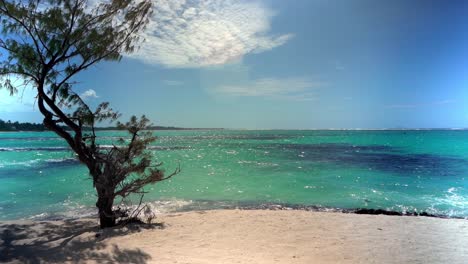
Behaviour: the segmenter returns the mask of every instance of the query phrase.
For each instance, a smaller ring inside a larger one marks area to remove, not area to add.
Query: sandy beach
[[[0,248],[0,262],[17,263],[214,263],[465,263],[468,256],[468,220],[423,217],[366,215],[302,211],[298,210],[284,211],[260,210],[215,210],[213,211],[197,211],[159,215],[152,227],[137,225],[100,231],[97,227],[97,221],[92,219],[61,221],[29,222],[2,222],[0,226],[1,241]]]

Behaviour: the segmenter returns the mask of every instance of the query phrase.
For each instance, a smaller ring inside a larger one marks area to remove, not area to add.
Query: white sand
[[[3,222],[0,226],[0,261],[15,263],[210,263],[399,263],[468,263],[468,220],[444,219],[421,217],[381,216],[299,211],[237,210],[219,210],[215,211],[178,213],[159,216],[155,221],[164,223],[164,228],[149,229],[136,227],[104,230],[100,237],[96,238],[96,220],[56,222],[29,222],[15,223]]]

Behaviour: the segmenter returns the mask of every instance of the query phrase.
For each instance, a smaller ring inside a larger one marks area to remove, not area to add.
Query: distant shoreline
[[[350,131],[355,132],[363,131],[361,132],[372,131],[429,131],[468,131],[468,128],[422,128],[400,129],[387,128],[383,129],[254,129],[220,128],[189,128],[167,127],[162,127],[158,128],[152,128],[148,130],[153,131]],[[52,132],[49,130],[45,129],[43,130],[0,130],[0,132]],[[103,128],[95,128],[95,131],[125,131],[114,127],[105,127]],[[84,129],[84,131],[89,131],[89,129]]]
[[[227,130],[223,128],[188,128],[168,127],[153,127],[147,130],[154,131],[181,131],[186,130],[190,131],[203,130],[212,130],[216,131],[223,130]],[[47,129],[33,130],[1,130],[0,128],[0,132],[51,132],[53,131]],[[116,127],[102,127],[104,128],[97,127],[96,129],[95,127],[95,131],[124,131],[123,129],[119,129]],[[86,128],[82,130],[85,131],[89,131],[91,130]]]
[[[154,131],[163,130],[175,131],[180,130],[210,130],[217,131],[215,130],[238,131],[463,131],[468,130],[468,128],[398,128],[400,127],[394,128],[325,128],[303,129],[295,128],[297,129],[285,129],[277,128],[259,129],[237,128],[198,128],[167,126],[150,126],[149,129]],[[0,119],[0,132],[43,132],[50,131],[42,123],[33,123],[25,122],[23,123],[10,121],[6,122]],[[95,131],[122,131],[118,127],[112,126],[107,127],[95,127]],[[84,126],[83,131],[88,131],[91,129]],[[67,126],[62,128],[67,129]]]
[[[11,122],[10,120],[6,122],[0,118],[0,132],[43,132],[50,131],[42,123],[18,122],[19,121]],[[171,126],[149,126],[149,130],[223,130],[223,128],[186,128]],[[94,127],[95,131],[121,130],[124,130],[114,126],[107,127]],[[92,129],[89,127],[83,127],[83,131],[89,131]],[[64,125],[62,128],[66,130],[69,128]]]

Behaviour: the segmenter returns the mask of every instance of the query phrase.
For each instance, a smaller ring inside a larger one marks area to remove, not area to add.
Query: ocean
[[[182,171],[172,179],[147,187],[144,201],[150,202],[154,209],[160,211],[172,211],[192,209],[229,208],[248,206],[252,208],[278,204],[295,207],[308,206],[325,210],[362,208],[381,209],[403,212],[423,212],[454,217],[468,217],[468,131],[446,130],[355,131],[321,130],[268,130],[264,131],[236,130],[186,130],[182,131],[154,131],[158,139],[151,148],[156,159],[163,162],[163,167],[168,174],[180,164]],[[50,132],[0,132],[0,220],[31,219],[58,219],[95,215],[96,195],[85,167],[75,160],[73,154],[63,141]],[[126,134],[121,131],[101,131],[99,143],[104,146]]]

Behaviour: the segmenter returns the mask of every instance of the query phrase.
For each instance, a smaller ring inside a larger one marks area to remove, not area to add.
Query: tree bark
[[[98,200],[96,204],[96,205],[98,209],[100,222],[100,227],[101,229],[115,226],[116,222],[116,218],[115,215],[112,210],[114,198],[112,194],[112,190],[109,190],[109,188],[95,186],[98,194]]]

